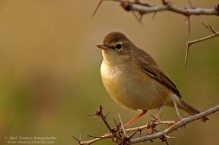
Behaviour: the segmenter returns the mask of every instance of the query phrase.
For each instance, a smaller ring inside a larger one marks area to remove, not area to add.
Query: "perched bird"
[[[147,110],[158,108],[163,106],[167,106],[174,107],[174,99],[179,109],[181,109],[190,114],[193,115],[200,113],[197,109],[190,105],[186,102],[182,100],[180,93],[175,85],[165,73],[161,69],[157,64],[153,58],[147,53],[133,44],[123,33],[117,32],[111,32],[105,36],[104,40],[102,45],[98,45],[96,46],[102,50],[103,60],[101,66],[101,75],[103,84],[109,94],[113,99],[117,103],[121,105],[126,108],[134,110],[141,111],[141,113],[134,118],[125,125],[126,128],[147,112]],[[200,119],[204,122],[209,119],[206,116]]]

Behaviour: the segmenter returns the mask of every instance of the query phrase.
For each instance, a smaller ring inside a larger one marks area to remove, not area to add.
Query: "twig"
[[[79,145],[89,145],[103,139],[107,138],[111,138],[112,134],[110,133],[103,135],[94,139],[87,141],[81,141],[80,140]]]
[[[105,117],[102,112],[103,109],[101,105],[100,105],[98,110],[97,110],[95,114],[91,115],[88,116],[92,116],[96,115],[100,117],[110,132],[111,133],[108,133],[104,135],[99,137],[95,137],[95,139],[88,141],[79,142],[79,145],[85,145],[93,143],[102,139],[112,137],[116,137],[116,138],[121,140],[120,136],[119,136],[116,134],[115,133],[113,129],[111,128],[106,119],[106,115]],[[107,116],[109,114],[108,112]]]
[[[126,132],[130,132],[138,130],[142,130],[146,128],[147,128],[148,124],[138,127],[130,128],[126,129]],[[154,122],[155,125],[159,125],[164,124],[171,125],[175,124],[175,121],[158,121]]]
[[[140,1],[136,0],[132,2],[125,0],[104,0],[105,1],[113,1],[121,3],[121,6],[127,11],[132,11],[132,12],[136,11],[140,13],[141,15],[140,20],[143,14],[154,13],[162,11],[169,11],[180,14],[184,15],[187,17],[191,16],[192,15],[214,15],[219,16],[219,4],[218,4],[213,8],[203,8],[193,7],[190,1],[189,2],[191,8],[187,8],[174,6],[171,2],[166,0],[162,0],[163,5],[154,5],[146,3],[138,2]],[[100,1],[92,16],[93,17],[103,0]]]
[[[95,10],[92,15],[92,19],[93,18],[101,4],[103,0],[100,0]]]
[[[168,3],[164,5],[157,5],[148,7],[148,6],[143,5],[139,4],[135,4],[131,2],[127,1],[123,2],[121,4],[124,9],[128,11],[131,10],[132,10],[144,13],[145,14],[157,12],[162,11],[169,11],[180,14],[187,16],[196,15],[215,15],[219,16],[219,13],[217,9],[215,8],[210,9],[204,8],[188,8],[178,7],[173,5],[169,3]],[[116,2],[120,2],[122,1],[118,1]],[[115,1],[117,0],[112,0]],[[125,6],[127,7],[124,7]]]
[[[166,124],[173,125],[168,128],[162,131],[158,132],[145,136],[135,138],[131,139],[136,132],[141,130],[147,128],[147,125],[142,126],[133,128],[126,129],[126,132],[130,132],[134,131],[128,138],[128,143],[127,145],[148,141],[152,141],[152,139],[160,138],[163,141],[167,143],[167,140],[165,139],[174,138],[167,135],[180,127],[184,126],[189,123],[199,119],[205,116],[207,116],[216,112],[219,111],[219,105],[218,105],[205,111],[190,117],[181,119],[177,122],[173,121],[161,121],[155,122],[156,125],[161,124]],[[79,145],[89,145],[93,143],[103,139],[110,138],[114,139],[115,138],[114,133],[115,135],[115,132],[111,133],[112,132],[108,133],[99,137],[94,137],[96,138],[88,141],[83,141],[79,140],[74,137],[79,143]],[[120,140],[121,142],[124,141],[124,137],[123,139],[119,138],[122,140]],[[97,111],[98,112],[100,109]],[[106,124],[108,124],[107,122]],[[126,137],[125,139],[127,139]]]
[[[212,35],[207,36],[202,38],[190,41],[187,42],[186,45],[187,46],[186,49],[185,64],[185,69],[186,67],[186,66],[188,58],[188,54],[190,46],[193,44],[203,41],[214,38],[219,36],[219,32],[215,30],[214,29],[210,24],[207,26],[204,24],[203,25],[212,32]]]
[[[176,124],[168,128],[163,131],[156,133],[155,133],[151,135],[145,136],[133,139],[130,140],[131,144],[142,142],[144,142],[152,139],[159,138],[164,135],[167,135],[173,131],[183,126],[184,126],[189,123],[199,119],[205,116],[207,116],[216,112],[219,111],[219,105],[216,106],[205,111],[200,113],[193,116],[187,117],[189,118],[184,118],[176,123]]]

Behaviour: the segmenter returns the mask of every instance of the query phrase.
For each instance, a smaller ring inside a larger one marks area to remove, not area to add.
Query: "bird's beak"
[[[97,45],[97,47],[103,50],[106,50],[110,48],[103,44],[101,45]]]

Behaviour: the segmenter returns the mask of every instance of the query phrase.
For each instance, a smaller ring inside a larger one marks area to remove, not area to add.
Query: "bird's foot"
[[[155,129],[157,125],[157,123],[160,121],[157,119],[152,120],[148,121],[146,129],[147,127],[148,130],[151,129],[151,132],[148,134],[152,134],[159,131]]]
[[[176,120],[175,121],[176,124],[184,118],[180,117]]]
[[[173,124],[169,124],[173,126],[174,126],[178,124],[178,122],[179,122],[184,118],[180,117],[176,120],[175,120]],[[185,124],[184,126],[180,127],[182,128],[182,127],[186,128]]]

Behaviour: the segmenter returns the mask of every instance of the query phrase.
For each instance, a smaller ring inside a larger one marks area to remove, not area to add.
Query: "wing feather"
[[[135,63],[140,66],[144,71],[145,69],[145,73],[163,85],[169,89],[173,92],[178,96],[182,98],[179,91],[178,90],[176,86],[170,79],[159,67],[152,57],[148,54],[146,52],[142,51],[143,54],[144,52],[144,55],[140,54],[137,56],[133,58]]]

